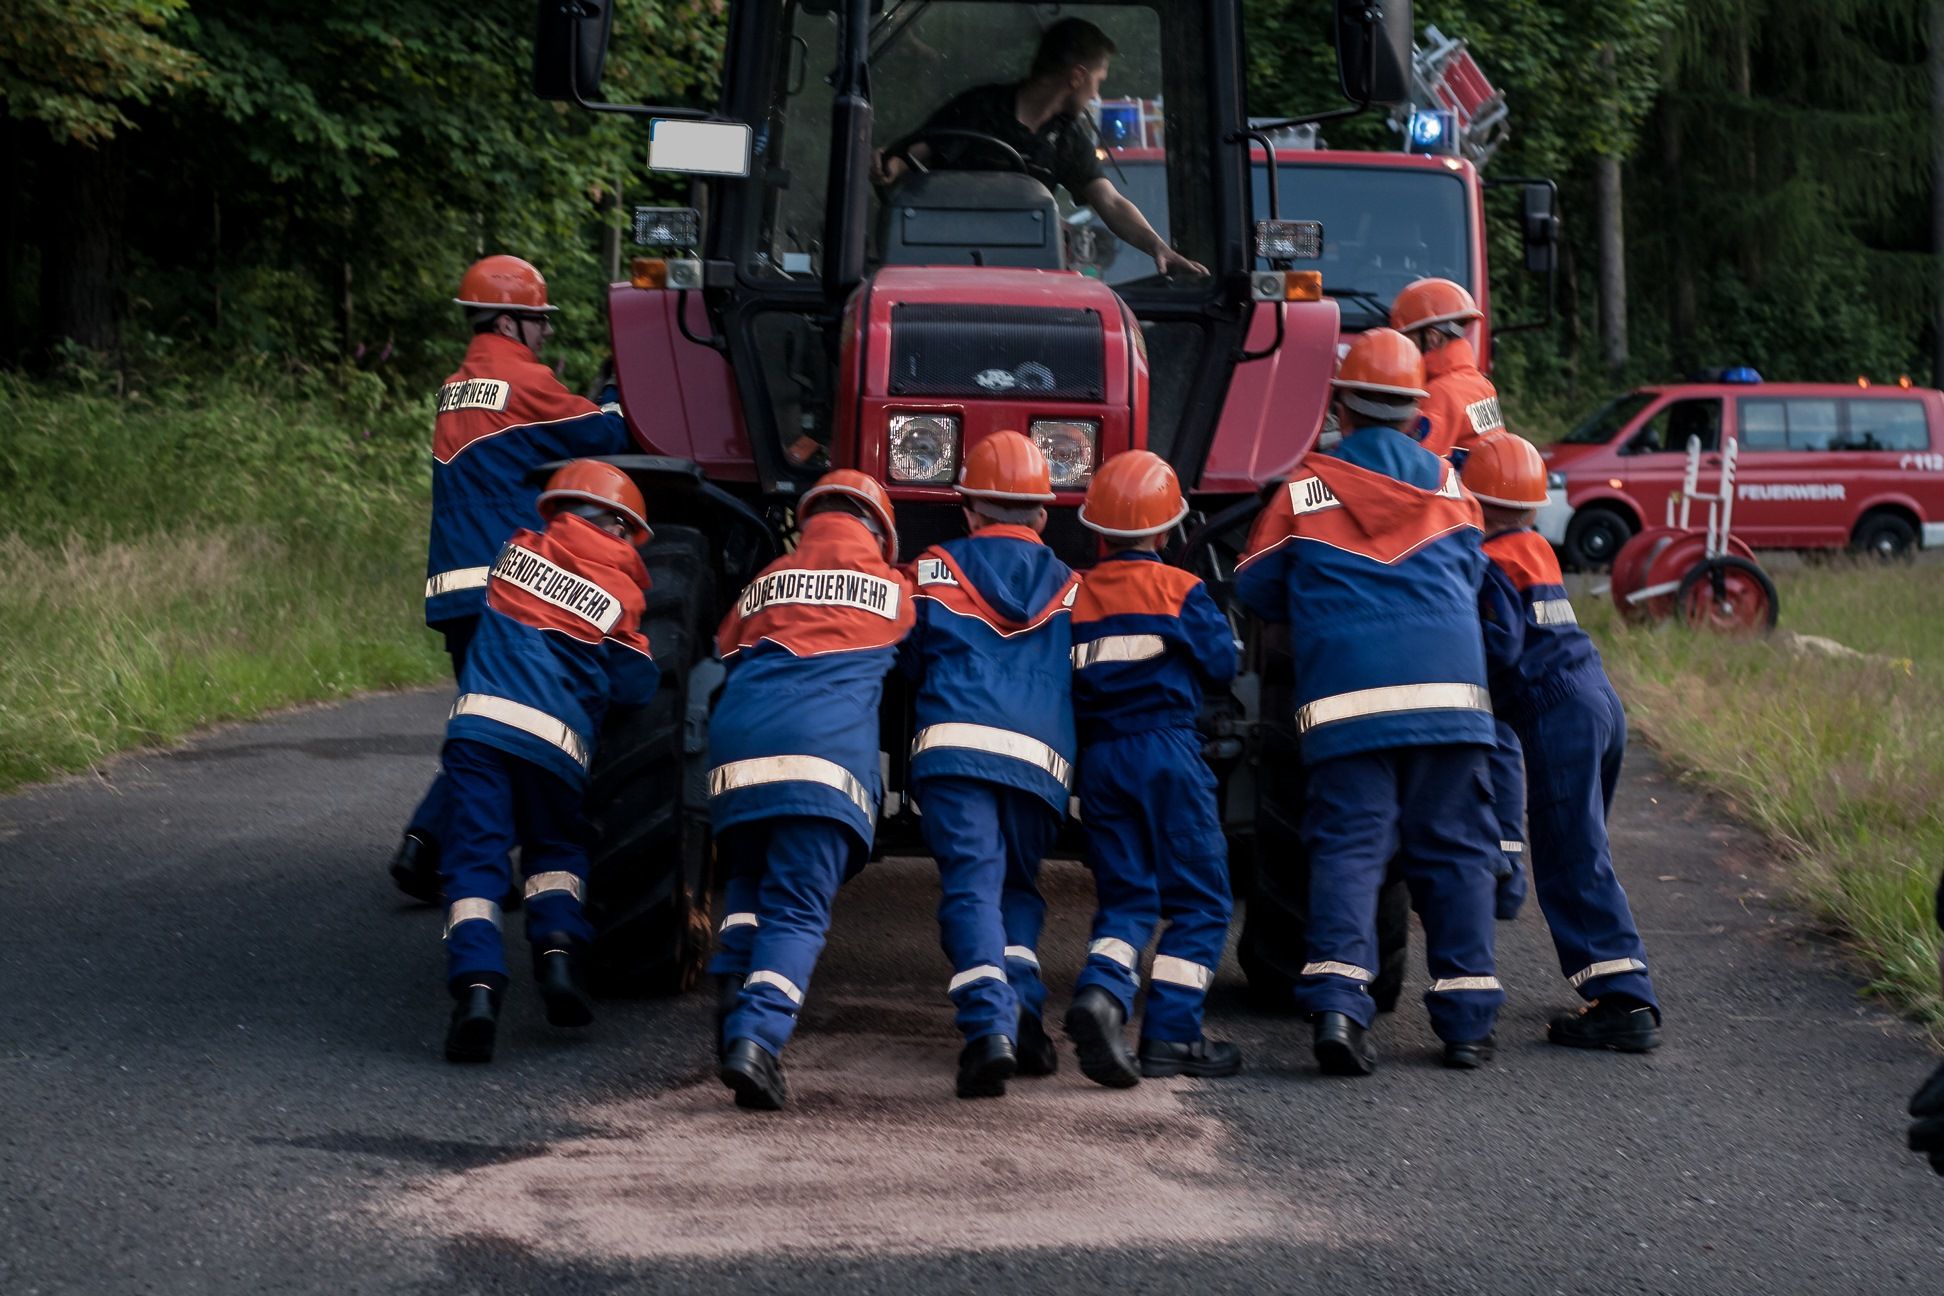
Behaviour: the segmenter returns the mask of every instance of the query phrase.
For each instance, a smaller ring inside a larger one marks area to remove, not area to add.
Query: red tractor
[[[534,81],[541,96],[647,117],[650,166],[694,175],[691,206],[637,211],[636,240],[652,251],[609,296],[615,380],[642,455],[619,460],[645,491],[656,529],[647,631],[666,682],[656,705],[609,720],[587,801],[596,841],[590,891],[600,980],[613,989],[676,989],[691,980],[709,943],[706,759],[710,698],[722,675],[710,637],[730,598],[792,536],[796,496],[828,466],[859,468],[884,482],[897,505],[904,560],[961,527],[954,481],[965,450],[1000,428],[1024,430],[1047,452],[1058,497],[1046,538],[1071,565],[1091,566],[1096,543],[1073,517],[1094,468],[1112,454],[1142,445],[1167,457],[1191,491],[1193,508],[1172,556],[1222,587],[1262,486],[1280,480],[1315,438],[1324,416],[1340,325],[1338,304],[1296,259],[1319,256],[1323,232],[1311,223],[1255,220],[1250,149],[1266,142],[1246,114],[1240,4],[1185,0],[1050,5],[992,0],[732,0],[718,108],[650,108],[596,103],[613,0],[542,0]],[[913,165],[885,190],[870,183],[873,150],[919,160],[949,132],[926,127],[935,109],[969,86],[1021,78],[1048,23],[1077,14],[1102,28],[1118,48],[1108,80],[1113,94],[1157,105],[1163,179],[1144,203],[1175,249],[1211,273],[1092,276],[1071,268],[1078,228],[1002,139],[965,140],[955,167]],[[1342,91],[1359,108],[1408,95],[1411,18],[1409,0],[1339,2],[1336,27]],[[1258,808],[1250,744],[1262,694],[1260,674],[1248,674],[1204,716],[1210,757],[1223,779],[1236,860],[1246,863]],[[921,849],[906,786],[911,712],[894,676],[882,710],[887,791],[878,850]]]

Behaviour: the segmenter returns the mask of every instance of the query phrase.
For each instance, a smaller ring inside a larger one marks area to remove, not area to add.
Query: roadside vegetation
[[[1776,571],[1783,631],[1832,639],[1862,656],[1832,655],[1780,633],[1767,640],[1732,640],[1692,634],[1677,626],[1633,627],[1620,622],[1607,599],[1577,600],[1627,704],[1631,723],[1671,762],[1728,798],[1742,817],[1769,835],[1783,852],[1796,898],[1838,929],[1872,969],[1870,987],[1944,1036],[1944,1001],[1938,993],[1938,933],[1932,911],[1938,869],[1944,862],[1944,567],[1870,566],[1842,563]]]
[[[436,641],[421,625],[419,597],[429,501],[424,460],[425,412],[388,406],[376,379],[355,372],[214,380],[117,397],[108,379],[72,369],[60,387],[0,375],[0,572],[0,790],[90,765],[119,750],[176,739],[197,727],[289,704],[438,679],[446,667]]]

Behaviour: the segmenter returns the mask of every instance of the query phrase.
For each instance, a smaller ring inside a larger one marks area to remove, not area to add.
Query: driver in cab
[[[989,137],[1013,148],[1024,161],[1028,173],[1048,186],[1062,185],[1076,202],[1092,207],[1117,239],[1152,256],[1159,273],[1207,275],[1207,268],[1171,249],[1134,204],[1119,192],[1101,170],[1094,140],[1083,119],[1099,95],[1117,45],[1099,27],[1080,18],[1065,18],[1045,30],[1026,79],[1018,83],[982,85],[963,92],[934,113],[920,132],[964,131]],[[913,163],[961,167],[976,158],[1004,156],[995,146],[962,136],[911,144],[906,152]],[[908,170],[906,159],[873,154],[872,179],[879,186],[889,186]]]

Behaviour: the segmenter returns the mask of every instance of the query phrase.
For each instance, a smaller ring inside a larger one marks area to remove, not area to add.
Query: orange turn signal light
[[[1292,302],[1309,302],[1320,301],[1323,296],[1322,272],[1313,270],[1284,271],[1284,300]]]
[[[668,272],[667,260],[661,258],[632,258],[631,263],[631,285],[638,289],[663,289],[667,288]]]

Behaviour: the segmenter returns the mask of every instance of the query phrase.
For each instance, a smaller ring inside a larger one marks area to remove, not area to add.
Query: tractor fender
[[[1261,360],[1236,365],[1209,450],[1195,488],[1198,493],[1249,493],[1263,483],[1281,479],[1310,448],[1321,430],[1337,360],[1340,314],[1336,301],[1326,298],[1320,301],[1257,305],[1246,333],[1246,347],[1251,353],[1269,348],[1275,343],[1275,311],[1283,314],[1283,342]]]

